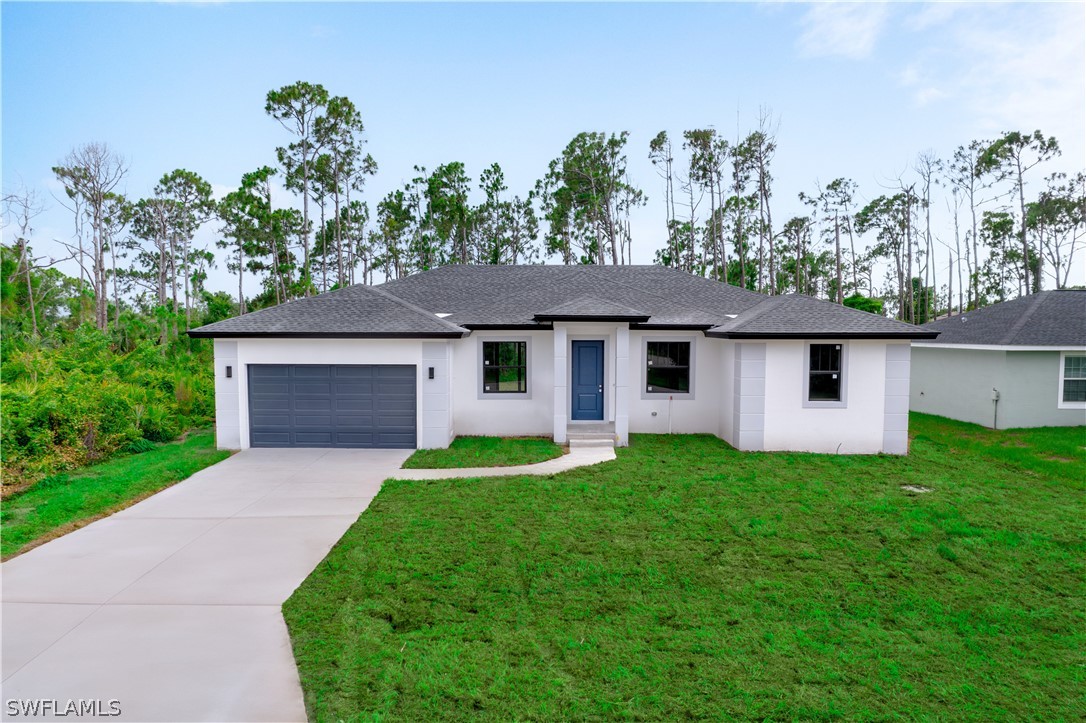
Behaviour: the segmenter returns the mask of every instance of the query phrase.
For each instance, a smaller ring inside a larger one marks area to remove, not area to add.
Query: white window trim
[[[849,345],[845,340],[819,339],[817,340],[806,340],[803,349],[802,368],[803,374],[802,397],[802,408],[847,409],[848,391],[848,369]],[[837,401],[810,401],[809,396],[810,368],[810,346],[825,344],[841,345],[841,368],[840,372],[841,380],[841,399]]]
[[[1065,363],[1065,357],[1070,356],[1074,357],[1077,356],[1086,357],[1086,351],[1076,351],[1074,352],[1062,351],[1059,358],[1058,375],[1058,392],[1057,401],[1059,409],[1086,409],[1086,402],[1068,402],[1064,401],[1064,385],[1065,379],[1064,375]]]
[[[642,337],[640,346],[641,350],[640,361],[640,387],[642,400],[665,400],[670,397],[676,400],[694,400],[696,391],[696,366],[697,336],[685,334],[665,334],[661,335],[646,335]],[[688,342],[690,346],[689,378],[690,388],[689,392],[681,393],[663,391],[650,393],[647,389],[647,345],[651,342]]]
[[[527,336],[497,335],[477,336],[476,351],[477,381],[477,396],[479,400],[530,400],[532,396],[533,364],[532,359],[532,338]],[[525,392],[485,392],[484,367],[483,342],[525,342],[526,368]]]

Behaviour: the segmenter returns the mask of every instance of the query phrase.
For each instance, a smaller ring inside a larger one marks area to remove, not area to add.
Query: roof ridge
[[[373,291],[386,298],[417,314],[421,315],[428,319],[448,328],[452,331],[469,332],[465,328],[447,321],[439,317],[434,313],[421,308],[394,295],[387,291],[376,286],[369,286],[364,284],[360,284],[355,286],[361,286]]]
[[[1000,340],[1000,344],[1012,344],[1013,340],[1029,321],[1039,307],[1042,300],[1046,296],[1046,292],[1040,291],[1033,295],[1026,309],[1016,322],[1009,327],[1008,331]]]
[[[734,320],[735,324],[730,330],[737,330],[756,320],[781,304],[790,295],[775,295],[770,296],[745,310],[738,312]],[[749,317],[742,319],[738,318],[746,312],[753,312]]]

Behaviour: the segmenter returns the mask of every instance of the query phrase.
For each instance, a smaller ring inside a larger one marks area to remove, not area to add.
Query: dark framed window
[[[488,341],[482,343],[483,361],[483,393],[525,393],[527,389],[527,343],[523,341]]]
[[[1065,355],[1063,359],[1062,382],[1062,402],[1067,403],[1079,403],[1086,402],[1086,356],[1074,355]]]
[[[837,402],[842,400],[842,344],[809,344],[809,368],[808,401],[816,402],[825,401]]]
[[[665,394],[686,394],[690,392],[690,365],[691,341],[647,341],[646,346],[646,392]]]

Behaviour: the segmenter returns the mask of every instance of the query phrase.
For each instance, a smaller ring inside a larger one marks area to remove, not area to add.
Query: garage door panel
[[[336,379],[371,379],[374,375],[374,366],[334,366]]]
[[[259,365],[250,367],[250,379],[285,378],[289,378],[289,372],[286,366],[280,365]]]
[[[333,440],[333,435],[329,432],[311,432],[299,431],[294,433],[294,442],[295,446],[308,446],[325,447],[332,446]]]
[[[372,433],[355,433],[339,432],[336,436],[337,444],[343,446],[350,446],[367,447],[376,446],[377,441]]]
[[[294,393],[296,397],[307,396],[314,396],[324,398],[330,398],[332,391],[332,386],[330,382],[298,381],[294,383]]]
[[[313,427],[330,428],[334,425],[332,415],[328,414],[320,415],[296,414],[294,418],[296,427]]]
[[[337,428],[368,428],[374,425],[375,419],[373,414],[337,414],[335,420]]]
[[[374,384],[368,381],[364,382],[350,381],[336,381],[334,387],[336,396],[368,396],[373,394],[374,390]]]
[[[416,388],[417,370],[413,365],[249,365],[250,441],[254,447],[361,447],[414,448],[417,442],[416,419],[417,409]]]
[[[296,411],[303,412],[313,412],[317,411],[330,412],[333,408],[333,399],[329,398],[296,398],[294,406]],[[289,409],[289,400],[286,400],[288,405]]]
[[[293,368],[293,378],[298,379],[312,379],[317,378],[324,379],[331,378],[332,374],[332,368],[328,365],[295,365]]]
[[[280,427],[289,429],[291,418],[289,413],[278,413],[255,412],[250,415],[255,427]]]
[[[372,397],[344,398],[338,397],[333,400],[335,410],[339,411],[356,412],[368,412],[374,410],[374,401]]]
[[[250,390],[251,394],[260,396],[279,395],[283,395],[289,393],[290,387],[289,381],[285,380],[280,381],[274,380],[253,380],[250,385]]]
[[[289,399],[285,394],[282,396],[251,396],[251,409],[255,412],[288,412],[291,410]]]
[[[406,434],[385,433],[383,432],[378,435],[375,446],[386,448],[406,448],[413,449],[415,446],[415,437],[414,433]]]
[[[283,432],[262,432],[254,433],[251,443],[252,446],[274,447],[283,446],[289,446],[291,439],[290,433],[285,431]]]
[[[409,412],[414,414],[415,410],[415,404],[414,399],[408,398],[383,398],[379,400],[378,412]]]

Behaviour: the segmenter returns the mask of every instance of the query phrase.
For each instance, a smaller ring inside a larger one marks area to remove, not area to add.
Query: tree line
[[[285,130],[284,144],[275,149],[275,162],[243,174],[236,189],[216,200],[206,179],[185,168],[165,173],[146,198],[128,199],[118,191],[129,169],[124,157],[104,144],[90,143],[74,149],[52,170],[65,192],[59,200],[71,213],[75,231],[66,246],[80,273],[74,283],[99,331],[119,324],[126,305],[155,318],[161,343],[191,327],[196,309],[233,304],[236,314],[347,285],[393,279],[446,264],[521,264],[554,261],[566,264],[624,264],[633,261],[632,210],[646,204],[646,194],[628,174],[629,133],[578,133],[554,159],[531,189],[511,194],[498,162],[482,170],[475,181],[461,161],[414,169],[414,178],[371,205],[365,187],[379,166],[369,153],[362,115],[349,98],[333,95],[319,84],[299,82],[268,92],[264,111]],[[754,130],[729,140],[711,126],[654,136],[645,148],[663,195],[662,242],[654,262],[768,294],[803,293],[891,314],[913,324],[1045,288],[1067,286],[1086,225],[1086,179],[1045,169],[1060,153],[1058,141],[1039,132],[1007,132],[994,139],[970,141],[942,160],[929,151],[918,155],[912,169],[867,203],[861,201],[859,184],[846,176],[816,184],[785,205],[774,195],[778,123],[763,111]],[[34,257],[30,224],[43,207],[37,192],[22,190],[5,195],[6,218],[15,226],[11,283],[24,283],[32,336],[46,320],[38,307],[50,290],[34,287],[35,272],[57,262]],[[236,294],[214,296],[205,289],[208,270],[221,262],[237,279]],[[298,201],[282,208],[273,205],[274,183],[281,183]],[[196,244],[197,231],[208,226],[218,231],[214,248]],[[935,227],[931,213],[943,205],[952,228]],[[798,205],[803,213],[781,213],[778,208]],[[257,288],[246,289],[246,279],[256,277]]]

